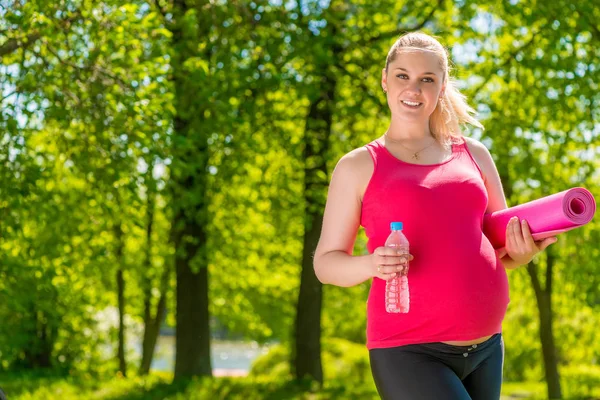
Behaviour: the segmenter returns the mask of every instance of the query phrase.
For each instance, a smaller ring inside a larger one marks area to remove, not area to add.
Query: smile
[[[419,107],[422,103],[409,101],[404,100],[400,101],[405,105],[410,107],[413,108]]]

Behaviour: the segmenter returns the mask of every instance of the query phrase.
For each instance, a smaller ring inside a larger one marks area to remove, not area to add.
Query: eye
[[[423,78],[424,83],[425,82],[432,83],[435,81],[431,78],[430,78],[426,77],[428,78]]]
[[[402,79],[408,79],[408,76],[405,74],[399,74],[395,76],[399,78]]]

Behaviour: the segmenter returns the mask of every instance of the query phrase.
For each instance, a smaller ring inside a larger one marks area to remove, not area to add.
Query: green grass
[[[502,388],[502,400],[517,399],[538,400],[547,399],[546,391],[547,392],[545,383],[541,382],[542,383],[504,382]]]
[[[61,399],[67,400],[74,399],[101,399],[106,400],[129,399],[133,400],[137,399],[166,398],[186,388],[180,386],[171,385],[169,376],[155,374],[145,378],[140,377],[128,378],[117,377],[104,381],[95,380],[90,377],[65,377],[46,372],[39,372],[34,372],[4,375],[0,375],[0,383],[7,396],[8,400]]]
[[[50,373],[34,371],[25,373],[0,374],[0,385],[5,391],[9,400],[50,400],[54,399],[67,400],[193,400],[207,399],[216,400],[222,399],[243,400],[261,399],[272,400],[286,399],[305,400],[346,399],[379,399],[372,387],[361,382],[350,384],[346,381],[329,381],[321,391],[309,383],[300,386],[287,379],[260,376],[237,378],[203,378],[172,384],[172,376],[168,374],[153,374],[147,377],[135,377],[125,378],[117,376],[103,381],[94,380],[89,377],[67,377],[54,375]],[[546,399],[546,388],[544,383],[524,383],[504,382],[501,400],[539,400]],[[572,397],[572,399],[592,399],[598,397]]]

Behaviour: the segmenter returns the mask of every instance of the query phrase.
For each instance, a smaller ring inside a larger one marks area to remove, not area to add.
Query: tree
[[[327,9],[305,10],[301,4],[297,15],[305,15],[301,20],[306,43],[301,49],[312,55],[306,68],[310,72],[311,84],[307,85],[307,96],[310,102],[303,141],[305,218],[301,276],[295,330],[295,347],[292,353],[292,362],[297,380],[308,376],[322,383],[323,377],[320,354],[322,294],[322,285],[316,278],[313,267],[313,253],[320,235],[329,173],[327,163],[333,144],[333,134],[339,77],[347,73],[349,79],[355,79],[359,86],[364,86],[358,74],[368,75],[365,71],[378,63],[372,58],[354,59],[355,54],[377,57],[373,52],[354,50],[355,40],[362,40],[356,31],[363,16],[369,15],[370,5],[359,2],[353,5],[333,1]],[[406,13],[405,20],[416,19],[417,23],[404,25],[397,21],[389,31],[377,34],[365,40],[374,47],[379,47],[382,40],[397,36],[405,30],[417,30],[431,22],[436,7],[425,4],[417,4],[412,8],[403,7]],[[310,28],[319,16],[325,23],[324,28]],[[363,66],[353,73],[348,71],[350,64]],[[372,94],[368,90],[363,94],[367,97]],[[375,72],[370,76],[375,76],[376,81],[379,73]]]
[[[490,7],[482,16],[492,23],[483,29],[490,39],[479,42],[480,56],[487,61],[472,69],[483,72],[479,74],[482,79],[475,85],[475,92],[485,112],[489,134],[483,138],[492,147],[510,206],[573,187],[573,182],[591,187],[590,173],[594,168],[592,161],[578,155],[598,141],[597,136],[586,137],[585,131],[593,132],[593,124],[587,105],[598,103],[598,93],[593,88],[597,69],[593,55],[597,50],[589,39],[595,34],[588,19],[579,19],[576,15],[594,15],[599,10],[590,4],[558,3],[537,8],[521,5],[504,4],[500,7]],[[555,288],[553,281],[558,262],[557,247],[547,249],[544,257],[529,264],[526,268],[537,302],[539,314],[539,331],[549,398],[562,398],[558,366],[560,359],[554,336],[554,323],[553,292]],[[499,47],[507,50],[499,54],[491,49]],[[578,27],[574,31],[558,27]],[[493,23],[494,17],[503,22]],[[570,9],[573,13],[565,13],[564,9]]]
[[[27,172],[27,181],[17,178],[14,185],[30,188],[31,198],[21,197],[28,206],[5,210],[23,225],[11,224],[14,228],[3,237],[5,247],[30,253],[7,260],[15,281],[38,288],[43,295],[33,303],[29,313],[16,316],[15,321],[22,320],[27,332],[22,335],[13,330],[16,341],[27,338],[13,348],[23,365],[93,368],[102,357],[96,344],[107,340],[96,331],[96,314],[114,301],[119,310],[120,322],[117,335],[117,357],[121,371],[125,374],[125,301],[127,294],[126,273],[135,263],[125,244],[135,238],[129,234],[136,225],[138,163],[141,154],[160,129],[162,107],[156,107],[157,114],[139,112],[141,104],[164,105],[154,99],[163,97],[161,85],[151,81],[161,75],[161,60],[156,60],[152,52],[160,45],[162,37],[152,25],[155,20],[143,3],[118,4],[106,1],[96,7],[87,3],[74,3],[14,2],[2,21],[8,23],[2,33],[13,36],[2,49],[3,65],[14,72],[6,75],[2,89],[10,88],[15,97],[7,99],[15,124],[9,123],[8,138],[20,143],[19,149],[9,145],[3,174]],[[32,301],[25,296],[14,296],[15,310]],[[158,43],[157,47],[141,45],[151,37]],[[11,165],[14,157],[28,162]],[[23,357],[21,348],[30,348],[30,354]],[[75,290],[83,283],[87,290]],[[18,172],[26,165],[32,170]],[[8,286],[11,292],[20,288]]]

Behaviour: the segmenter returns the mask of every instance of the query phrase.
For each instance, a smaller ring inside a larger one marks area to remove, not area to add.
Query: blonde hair
[[[466,96],[461,93],[456,86],[455,80],[450,77],[450,69],[448,53],[438,40],[431,36],[421,32],[410,32],[401,36],[392,46],[387,56],[386,63],[386,73],[390,63],[394,61],[399,53],[418,50],[431,51],[438,56],[440,66],[442,70],[446,87],[443,95],[430,117],[430,129],[435,138],[442,143],[455,140],[462,136],[460,124],[470,124],[479,128],[484,129],[483,125],[473,116],[477,112],[467,103]]]

